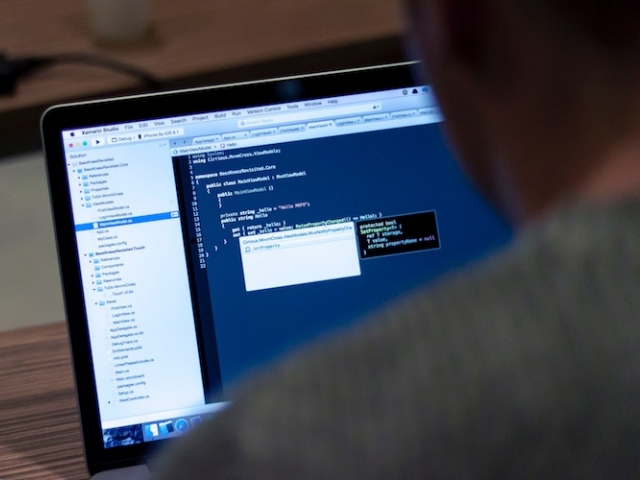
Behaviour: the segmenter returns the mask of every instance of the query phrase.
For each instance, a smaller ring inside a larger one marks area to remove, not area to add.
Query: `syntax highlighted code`
[[[376,219],[356,223],[360,255],[362,259],[379,257],[389,255],[435,249],[440,248],[440,244],[435,211],[417,213]]]

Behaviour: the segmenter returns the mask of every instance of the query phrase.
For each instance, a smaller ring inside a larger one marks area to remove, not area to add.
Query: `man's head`
[[[413,40],[425,63],[428,81],[433,84],[444,112],[448,131],[468,171],[485,193],[515,221],[523,221],[542,214],[558,203],[573,197],[596,197],[607,200],[640,191],[640,0],[408,0],[407,12],[413,33]]]

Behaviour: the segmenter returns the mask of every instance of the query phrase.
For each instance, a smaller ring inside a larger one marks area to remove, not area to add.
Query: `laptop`
[[[443,120],[431,87],[414,81],[415,64],[408,63],[57,106],[43,114],[42,130],[87,466],[94,478],[144,478],[151,453],[192,430],[230,404],[229,387],[294,349],[344,328],[393,299],[506,243],[511,230],[467,181],[448,151],[439,129]]]

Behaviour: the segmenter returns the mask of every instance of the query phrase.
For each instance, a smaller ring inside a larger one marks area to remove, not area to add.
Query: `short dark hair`
[[[545,0],[549,5],[568,21],[575,23],[583,32],[606,46],[618,49],[638,48],[640,44],[640,0]]]
[[[538,3],[546,3],[548,7],[555,11],[566,21],[573,24],[581,31],[590,37],[608,47],[618,49],[640,49],[640,0],[529,0]],[[426,0],[405,0],[408,10],[411,14]]]

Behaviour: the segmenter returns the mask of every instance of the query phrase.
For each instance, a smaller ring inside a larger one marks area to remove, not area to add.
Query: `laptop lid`
[[[506,225],[467,182],[448,152],[438,129],[443,120],[430,86],[416,84],[411,73],[414,64],[395,65],[60,106],[47,110],[41,122],[87,462],[91,473],[143,462],[153,446],[183,434],[228,404],[228,387],[265,363],[322,335],[336,331],[404,293],[503,244],[511,233]]]

